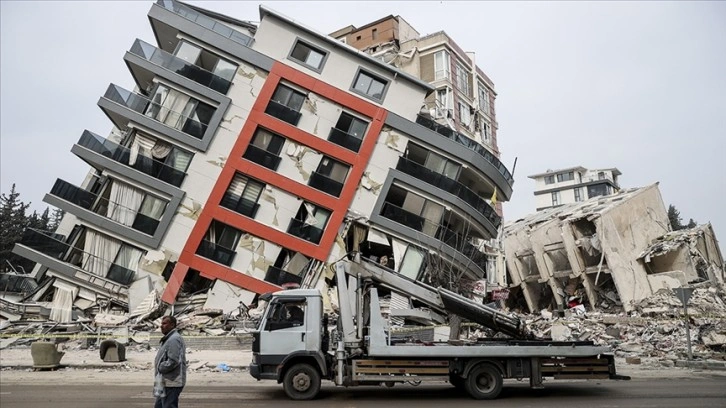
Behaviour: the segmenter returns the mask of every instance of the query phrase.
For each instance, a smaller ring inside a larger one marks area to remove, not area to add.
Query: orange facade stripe
[[[341,90],[282,63],[276,62],[267,78],[237,139],[218,179],[183,249],[163,297],[164,302],[172,303],[189,268],[200,271],[201,275],[211,279],[221,279],[234,285],[259,293],[279,290],[277,286],[199,256],[195,254],[213,219],[247,232],[263,239],[322,261],[327,259],[375,146],[387,114],[386,110],[358,97]],[[229,210],[219,205],[236,171],[332,211],[319,245],[314,244]],[[347,109],[372,119],[358,154],[353,152],[264,113],[275,90],[282,80],[306,89]],[[241,158],[259,126],[352,166],[339,197],[333,197],[247,160]]]

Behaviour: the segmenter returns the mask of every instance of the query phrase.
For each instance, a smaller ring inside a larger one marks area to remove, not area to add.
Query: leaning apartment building
[[[466,129],[449,119],[478,117],[474,82],[486,82],[488,123],[493,124],[494,86],[465,54],[445,41],[429,38],[409,55],[421,56],[420,72],[404,70],[260,5],[260,23],[253,24],[171,0],[152,3],[148,16],[155,36],[153,44],[138,38],[122,57],[136,84],[129,88],[111,83],[97,103],[113,124],[109,135],[84,130],[70,152],[91,166],[86,178],[72,181],[58,179],[43,201],[66,212],[54,235],[29,230],[13,252],[35,262],[34,278],[52,277],[44,290],[53,302],[52,316],[66,320],[73,306],[83,309],[96,305],[133,311],[156,290],[167,304],[206,290],[223,300],[207,299],[206,308],[228,308],[230,299],[251,303],[256,295],[289,286],[322,287],[333,275],[332,263],[353,253],[382,264],[409,278],[432,282],[443,277],[471,283],[485,278],[494,261],[486,243],[496,236],[502,219],[490,200],[507,201],[512,193],[513,176],[501,162],[490,134],[468,120]],[[454,115],[437,110],[436,101],[454,109]],[[452,101],[455,89],[466,91]]]

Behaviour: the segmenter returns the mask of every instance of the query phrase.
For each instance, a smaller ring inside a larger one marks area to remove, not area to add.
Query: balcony
[[[396,169],[450,193],[460,198],[489,220],[493,224],[496,229],[501,225],[501,217],[496,213],[495,209],[477,194],[462,184],[437,172],[431,170],[404,157],[400,157],[396,167]]]
[[[314,188],[336,197],[339,197],[341,191],[343,187],[343,184],[332,179],[326,176],[320,174],[316,172],[312,172],[309,181],[308,185]]]
[[[197,139],[202,139],[207,130],[208,124],[197,121],[191,117],[180,112],[172,110],[162,104],[153,102],[144,96],[132,92],[113,84],[111,84],[104,95],[105,98],[121,106],[131,110],[143,116],[154,120],[166,126],[184,133]],[[116,126],[122,129],[127,127],[129,119],[123,112],[116,112],[101,106]]]
[[[110,261],[98,257],[71,246],[64,242],[65,237],[61,235],[45,233],[41,231],[27,228],[19,244],[74,267],[74,272],[72,277],[112,291],[116,293],[121,291],[120,285],[126,286],[132,282],[135,276],[135,272],[117,265]],[[91,270],[107,271],[106,276],[100,276]]]
[[[162,67],[191,80],[218,92],[226,94],[231,86],[231,82],[206,70],[177,57],[141,40],[137,39],[131,47],[130,52],[154,64]]]
[[[328,140],[345,148],[352,151],[357,152],[359,151],[362,141],[361,139],[351,135],[343,131],[336,128],[331,128]]]
[[[270,100],[265,112],[267,114],[277,118],[296,127],[301,117],[301,113],[292,109],[285,105],[273,100]]]
[[[176,187],[180,187],[187,174],[154,159],[139,155],[133,165],[129,164],[130,160],[130,149],[108,140],[85,130],[77,144],[89,150],[114,161],[135,169],[142,173],[167,183]]]
[[[159,224],[159,221],[142,214],[135,210],[124,207],[65,181],[61,179],[57,179],[51,190],[50,194],[64,200],[109,219],[113,219],[107,216],[108,209],[111,204],[131,213],[135,214],[133,223],[131,228],[151,236],[153,236]]]
[[[274,266],[269,266],[266,273],[264,280],[270,283],[280,286],[287,283],[295,283],[299,284],[303,281],[301,277],[290,273]]]
[[[247,148],[245,154],[244,152],[243,158],[247,159],[267,168],[272,170],[276,170],[279,165],[281,161],[281,157],[278,156],[254,145],[250,144]]]
[[[484,158],[488,162],[493,165],[511,187],[514,182],[514,178],[504,164],[483,146],[468,137],[434,121],[419,114],[416,119],[416,123],[425,127],[447,138],[452,140],[469,149],[474,151]]]
[[[382,216],[398,223],[404,225],[417,231],[423,231],[425,219],[420,216],[388,202],[385,202],[383,206]]]
[[[290,234],[318,245],[323,234],[323,230],[312,225],[306,224],[304,221],[296,219],[292,219],[289,227],[287,232]]]
[[[482,269],[484,271],[486,271],[487,256],[473,245],[461,234],[453,231],[443,226],[439,226],[435,238],[461,253]]]
[[[242,45],[248,46],[252,40],[252,38],[229,27],[184,5],[172,0],[159,0],[156,4],[188,20],[208,29],[213,31]]]
[[[206,240],[202,240],[196,254],[216,262],[230,267],[236,254],[236,252],[230,249],[221,246]]]
[[[227,193],[226,192],[220,204],[221,206],[229,209],[238,213],[246,216],[250,218],[254,218],[258,209],[259,209],[260,205],[256,202],[244,199],[240,197],[235,197]]]

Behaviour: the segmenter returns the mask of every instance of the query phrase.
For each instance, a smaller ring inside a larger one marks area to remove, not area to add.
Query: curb
[[[674,362],[676,367],[687,368],[691,368],[705,370],[726,371],[726,361],[694,361],[682,360],[678,360]]]

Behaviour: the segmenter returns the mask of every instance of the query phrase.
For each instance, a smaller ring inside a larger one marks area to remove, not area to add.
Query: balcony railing
[[[265,112],[265,113],[291,124],[296,127],[301,117],[301,113],[289,107],[274,100],[270,100]]]
[[[466,237],[443,226],[426,220],[425,218],[410,212],[393,204],[386,202],[383,207],[382,216],[400,224],[407,226],[419,232],[424,232],[424,224],[436,227],[436,232],[432,235],[426,234],[433,238],[439,240],[465,256],[485,271],[487,258],[485,254],[480,251],[467,240]]]
[[[82,269],[83,273],[78,276],[86,276],[82,279],[92,281],[100,286],[108,286],[102,281],[94,282],[101,278],[106,282],[111,281],[124,285],[128,285],[135,278],[135,272],[115,264],[111,261],[101,258],[73,247],[64,242],[65,237],[61,235],[46,233],[38,230],[27,228],[22,237],[20,244],[29,248],[35,250],[55,259],[62,261]],[[90,271],[89,265],[93,265],[93,269],[107,271],[106,276],[102,277]]]
[[[137,39],[131,47],[130,52],[156,65],[158,65],[184,77],[223,94],[227,93],[231,85],[230,81],[219,76],[196,65],[190,63],[141,40]]]
[[[50,194],[85,209],[90,210],[97,199],[97,195],[73,185],[61,179],[57,179],[50,191]]]
[[[130,166],[130,149],[109,140],[103,138],[85,130],[77,144],[103,156],[137,170],[143,173],[177,187],[180,187],[187,174],[152,158],[141,155],[138,155],[134,164]]]
[[[423,231],[425,219],[418,215],[410,212],[393,204],[385,202],[383,206],[382,216],[396,222],[418,231]]]
[[[250,218],[254,218],[258,209],[260,205],[256,202],[233,196],[231,194],[225,193],[220,205],[238,213],[246,216]]]
[[[249,144],[243,156],[243,158],[247,159],[272,170],[276,170],[279,165],[281,161],[281,157],[278,156],[263,149],[251,144]]]
[[[343,131],[336,128],[331,128],[328,140],[345,148],[352,151],[357,152],[359,151],[362,141],[361,139],[351,135]]]
[[[171,0],[160,0],[156,3],[162,7],[179,15],[184,18],[234,41],[245,46],[249,45],[252,39],[248,36],[233,29],[217,21],[175,1]]]
[[[326,176],[320,174],[316,172],[312,172],[309,181],[308,185],[312,187],[336,197],[339,196],[343,187],[343,184]]]
[[[501,223],[501,218],[496,212],[494,208],[490,205],[480,196],[462,184],[439,173],[425,167],[404,157],[400,157],[396,167],[396,169],[410,175],[457,196],[473,207],[478,212],[488,219],[497,229]]]
[[[416,119],[416,123],[428,128],[452,140],[477,153],[494,166],[497,170],[505,179],[510,186],[514,183],[514,179],[512,175],[503,163],[484,147],[472,139],[464,135],[419,114]]]
[[[231,266],[236,253],[235,251],[221,246],[206,240],[202,240],[196,254],[227,266]]]
[[[193,119],[191,117],[170,109],[162,104],[153,102],[149,99],[139,94],[134,93],[118,86],[112,83],[103,96],[110,100],[174,129],[182,132],[198,139],[202,139],[209,125]]]
[[[266,273],[264,280],[270,283],[280,286],[287,283],[295,283],[299,284],[303,281],[301,277],[290,273],[274,266],[269,266]]]
[[[290,225],[288,229],[288,233],[313,243],[318,244],[323,234],[323,229],[305,223],[304,221],[296,219],[291,219]]]

